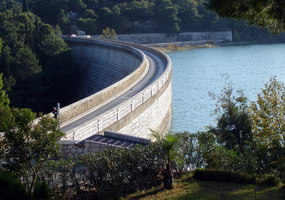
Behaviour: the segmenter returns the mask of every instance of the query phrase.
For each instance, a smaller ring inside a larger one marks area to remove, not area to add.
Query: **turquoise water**
[[[215,116],[212,115],[215,108],[215,101],[211,99],[208,93],[212,92],[219,95],[226,84],[225,77],[229,76],[231,80],[234,90],[243,90],[246,97],[251,101],[256,101],[258,93],[261,93],[261,88],[264,88],[264,84],[268,82],[271,77],[276,76],[278,81],[285,83],[285,44],[274,44],[272,45],[262,45],[234,46],[200,49],[178,52],[173,52],[168,54],[172,60],[173,66],[173,114],[172,131],[177,132],[187,131],[191,132],[204,131],[206,126],[215,125]]]

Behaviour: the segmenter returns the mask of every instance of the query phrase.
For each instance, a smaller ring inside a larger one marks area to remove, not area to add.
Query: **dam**
[[[97,142],[93,140],[94,136],[107,134],[117,138],[136,142],[148,140],[148,141],[154,141],[153,132],[154,131],[164,136],[170,128],[172,116],[172,83],[171,79],[172,67],[171,61],[167,55],[162,52],[149,47],[137,44],[116,41],[98,40],[87,38],[65,38],[66,41],[72,50],[72,58],[79,66],[85,83],[82,87],[82,93],[86,97],[74,103],[60,109],[60,129],[67,134],[61,141],[65,153],[79,154],[97,151],[106,145]]]

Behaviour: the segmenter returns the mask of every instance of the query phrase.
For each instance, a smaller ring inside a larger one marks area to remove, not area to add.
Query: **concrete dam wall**
[[[165,135],[170,128],[172,115],[172,95],[171,78],[172,66],[169,57],[163,53],[144,46],[133,44],[121,44],[118,42],[112,42],[88,39],[71,38],[66,40],[72,49],[73,59],[80,64],[80,68],[83,72],[84,82],[82,85],[82,95],[86,95],[86,97],[72,104],[65,107],[60,110],[60,120],[62,125],[67,124],[90,110],[94,110],[111,101],[126,91],[131,90],[139,81],[143,80],[150,67],[149,61],[145,53],[146,52],[156,55],[164,65],[162,74],[135,95],[126,99],[118,105],[86,122],[79,125],[70,130],[66,131],[66,137],[62,140],[78,142],[84,140],[95,134],[102,134],[106,131],[118,132],[127,135],[153,140],[151,129]]]
[[[145,56],[140,52],[128,47],[122,47],[120,45],[98,41],[86,41],[86,39],[73,40],[67,41],[72,49],[73,60],[79,64],[81,73],[80,77],[83,79],[83,83],[79,86],[80,90],[79,96],[84,98],[72,104],[61,109],[60,114],[60,121],[63,123],[97,106],[99,106],[105,102],[109,101],[117,95],[131,87],[137,81],[142,78],[148,66]]]

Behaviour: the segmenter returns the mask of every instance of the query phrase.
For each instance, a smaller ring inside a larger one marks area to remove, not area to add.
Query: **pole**
[[[60,129],[60,103],[57,103],[57,115],[58,125],[58,129]]]

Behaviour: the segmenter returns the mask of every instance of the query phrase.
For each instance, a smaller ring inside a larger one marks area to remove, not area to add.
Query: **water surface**
[[[177,132],[185,131],[194,132],[206,130],[205,127],[209,125],[215,125],[215,116],[212,116],[215,107],[215,103],[208,94],[210,92],[220,94],[226,82],[224,77],[229,76],[233,84],[235,90],[242,89],[250,101],[256,100],[258,94],[271,77],[276,76],[279,81],[285,83],[285,44],[275,44],[271,45],[262,45],[234,46],[211,48],[200,49],[178,52],[173,52],[168,54],[172,60],[173,66],[173,114],[172,131]]]

